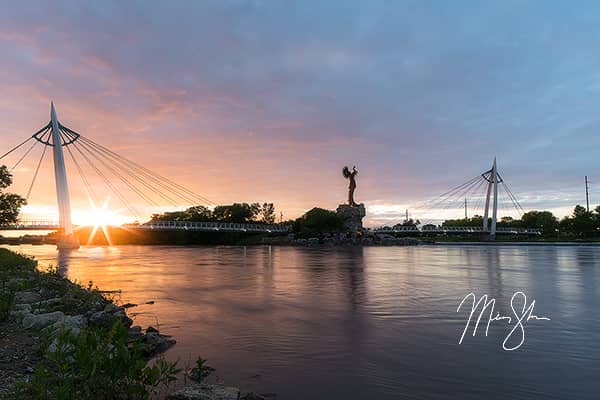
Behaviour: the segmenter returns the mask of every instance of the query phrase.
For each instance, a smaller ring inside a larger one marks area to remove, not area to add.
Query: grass
[[[17,399],[44,399],[71,400],[88,399],[109,400],[114,399],[145,400],[156,394],[177,379],[176,375],[180,372],[175,363],[168,362],[161,358],[155,359],[152,365],[148,365],[136,343],[130,344],[128,338],[128,330],[117,320],[109,330],[97,328],[83,330],[76,336],[65,330],[57,337],[55,351],[47,353],[45,361],[35,369],[33,377],[28,382],[22,382],[16,386],[12,398]]]
[[[14,304],[15,296],[16,291],[25,289],[28,286],[26,277],[35,270],[36,263],[33,259],[10,251],[6,249],[0,248],[0,322],[6,321]]]

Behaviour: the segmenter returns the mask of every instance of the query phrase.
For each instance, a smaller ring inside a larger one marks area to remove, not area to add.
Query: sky
[[[366,204],[368,226],[403,221],[406,207],[417,218],[422,203],[489,169],[496,156],[499,170],[525,210],[548,209],[563,217],[578,203],[585,204],[584,175],[589,175],[591,204],[600,203],[599,147],[600,143],[600,4],[592,1],[332,1],[120,1],[82,2],[57,0],[52,2],[18,2],[3,6],[0,22],[0,154],[8,150],[48,123],[50,100],[54,101],[62,124],[132,160],[160,173],[219,204],[238,202],[273,202],[285,219],[296,217],[315,206],[333,209],[346,200],[348,183],[340,173],[343,165],[358,166],[356,200]],[[46,159],[24,213],[33,216],[57,213],[51,159]],[[14,171],[13,192],[26,193],[40,155],[34,151]],[[72,166],[67,164],[74,214],[81,215],[89,206],[83,186]],[[99,189],[114,210],[125,208],[108,190]],[[464,212],[459,208],[443,211],[459,218]],[[133,197],[129,201],[143,207],[142,201]]]

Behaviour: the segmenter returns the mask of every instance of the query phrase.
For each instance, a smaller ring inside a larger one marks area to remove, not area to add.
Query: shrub
[[[176,363],[169,362],[160,357],[149,366],[135,343],[128,344],[128,330],[120,322],[116,322],[109,331],[96,328],[81,331],[79,335],[74,335],[69,331],[62,331],[52,346],[46,352],[47,360],[37,367],[34,375],[29,382],[22,382],[15,387],[15,398],[20,399],[77,400],[94,399],[101,400],[124,399],[139,400],[148,399],[159,390],[176,380],[176,375],[180,372]]]

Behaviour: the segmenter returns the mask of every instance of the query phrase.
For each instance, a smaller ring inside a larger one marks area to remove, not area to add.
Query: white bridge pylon
[[[51,102],[51,123],[53,147],[53,158],[55,177],[57,199],[59,215],[59,223],[64,232],[62,237],[57,244],[59,248],[79,248],[79,243],[77,238],[73,235],[73,231],[71,213],[70,197],[67,177],[63,150],[63,146],[69,143],[63,143],[60,131],[60,125],[58,121],[57,114],[53,102]]]
[[[488,181],[488,187],[487,187],[483,221],[483,232],[490,232],[490,237],[492,240],[495,238],[497,227],[498,192],[499,176],[497,170],[496,158],[494,158],[492,169],[481,175]],[[488,214],[489,216],[490,199],[493,190],[493,204],[491,224],[491,230],[489,226],[490,224]],[[489,177],[484,176],[489,173]]]

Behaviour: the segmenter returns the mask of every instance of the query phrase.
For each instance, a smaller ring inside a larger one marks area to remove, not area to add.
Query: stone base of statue
[[[71,234],[72,235],[64,235],[59,238],[57,242],[57,248],[60,249],[78,249],[80,248],[80,244],[77,237],[75,235]]]
[[[348,231],[353,232],[358,232],[363,230],[362,219],[366,214],[365,207],[363,203],[352,206],[347,204],[339,205],[336,211],[339,217],[340,216],[344,223],[344,228]]]

